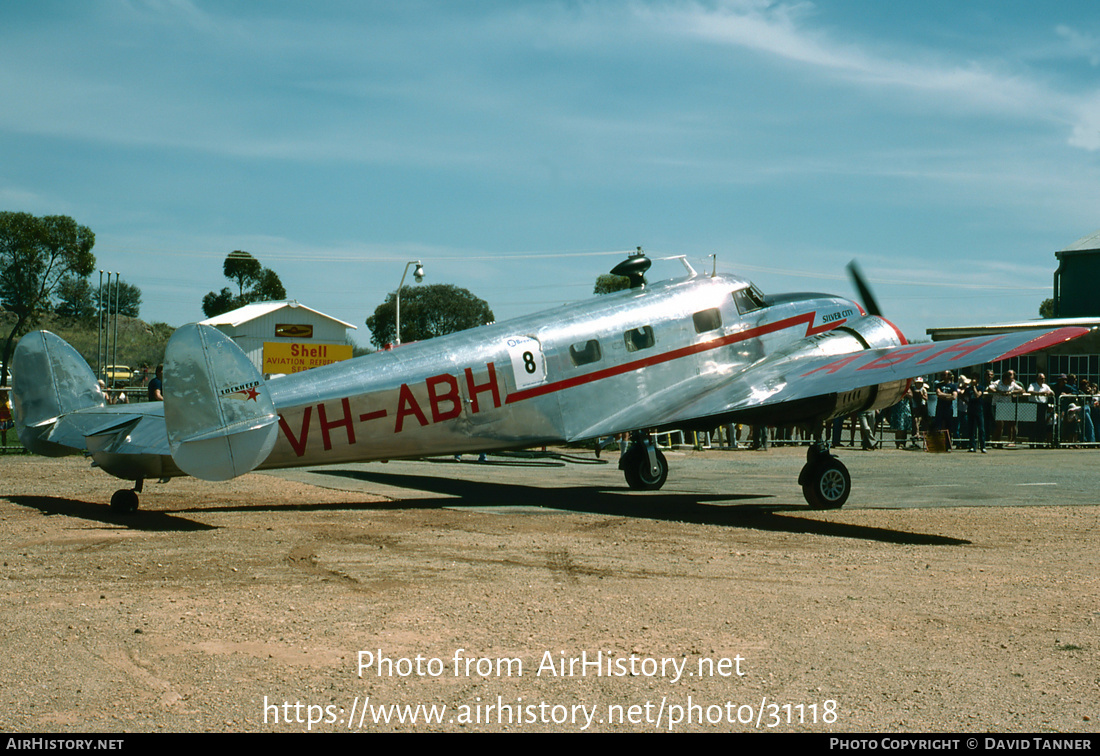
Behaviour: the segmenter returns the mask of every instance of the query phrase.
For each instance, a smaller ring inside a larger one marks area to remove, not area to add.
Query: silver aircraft
[[[728,423],[806,426],[814,436],[798,480],[812,509],[839,508],[848,498],[851,480],[846,467],[830,453],[821,431],[830,418],[892,406],[904,396],[910,377],[1008,358],[1084,335],[1086,328],[1057,328],[913,346],[882,316],[855,269],[852,273],[866,309],[850,299],[822,294],[764,294],[748,281],[729,275],[699,275],[684,261],[686,277],[648,285],[643,277],[651,261],[635,254],[611,271],[631,278],[628,290],[266,381],[232,340],[214,328],[193,324],[179,328],[167,344],[162,404],[108,405],[87,362],[60,338],[44,330],[24,336],[14,354],[13,410],[20,439],[29,450],[50,457],[84,452],[100,469],[136,485],[115,492],[110,505],[123,512],[135,511],[144,480],[189,475],[208,480],[227,480],[252,470],[513,449],[629,433],[632,441],[619,464],[631,489],[660,489],[669,467],[653,434],[668,429],[704,430]]]

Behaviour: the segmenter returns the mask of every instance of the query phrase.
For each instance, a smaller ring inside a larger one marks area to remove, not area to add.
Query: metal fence
[[[1100,445],[1100,438],[1097,433],[1097,425],[1100,420],[1100,395],[1076,395],[1068,394],[1057,398],[1057,410],[1052,421],[1054,426],[1053,444],[1057,446],[1080,446],[1084,447]]]
[[[985,407],[984,421],[987,446],[1071,447],[1076,448],[1100,447],[1100,395],[1070,395],[1058,397],[1016,396],[991,396]],[[746,448],[752,445],[752,426],[745,425],[739,434],[732,426],[723,426],[711,433],[669,432],[658,434],[657,443],[664,448],[693,446],[698,449],[723,448]],[[917,435],[914,425],[904,429],[894,429],[886,419],[888,411],[879,413],[872,425],[870,441],[875,446],[893,443],[900,447],[924,446],[923,434],[931,430],[937,402],[934,396],[929,399],[929,415]],[[857,417],[841,418],[835,437],[830,434],[830,442],[836,445],[858,447],[864,445]],[[949,430],[954,447],[968,448],[973,433],[964,408],[959,415],[959,402],[953,401],[953,421]],[[769,445],[806,445],[811,443],[808,435],[793,427],[769,427],[767,441]]]

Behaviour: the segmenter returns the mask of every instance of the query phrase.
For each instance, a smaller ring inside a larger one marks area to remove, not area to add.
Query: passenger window
[[[698,312],[693,315],[695,330],[700,334],[720,328],[722,324],[721,315],[718,308],[712,308]]]
[[[649,325],[627,331],[624,335],[624,339],[627,350],[631,352],[649,348],[654,346],[655,342],[653,331]]]
[[[598,340],[593,339],[586,342],[579,342],[570,346],[569,350],[571,359],[575,366],[581,366],[599,361],[601,357],[601,352]]]

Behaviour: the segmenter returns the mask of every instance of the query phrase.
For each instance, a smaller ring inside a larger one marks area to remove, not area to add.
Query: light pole
[[[416,266],[414,273],[414,278],[417,283],[423,282],[424,274],[424,270],[420,260],[416,260],[407,262],[396,293],[396,322],[395,345],[401,345],[400,324],[400,303],[401,289],[410,266]]]

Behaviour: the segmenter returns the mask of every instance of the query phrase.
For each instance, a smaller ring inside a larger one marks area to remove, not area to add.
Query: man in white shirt
[[[1045,381],[1045,374],[1039,373],[1034,382],[1030,384],[1026,393],[1033,396],[1037,406],[1036,430],[1035,437],[1050,441],[1050,417],[1048,413],[1048,404],[1054,400],[1054,391]]]
[[[1001,380],[992,382],[988,391],[993,394],[994,410],[994,415],[1003,414],[1014,419],[996,419],[995,424],[995,440],[1007,440],[1010,444],[1015,444],[1017,427],[1014,409],[1011,405],[1014,396],[1018,396],[1024,393],[1024,387],[1015,380],[1015,371],[1009,369],[1003,375]],[[1003,438],[1007,431],[1007,439]],[[1001,414],[998,409],[1002,410]]]

